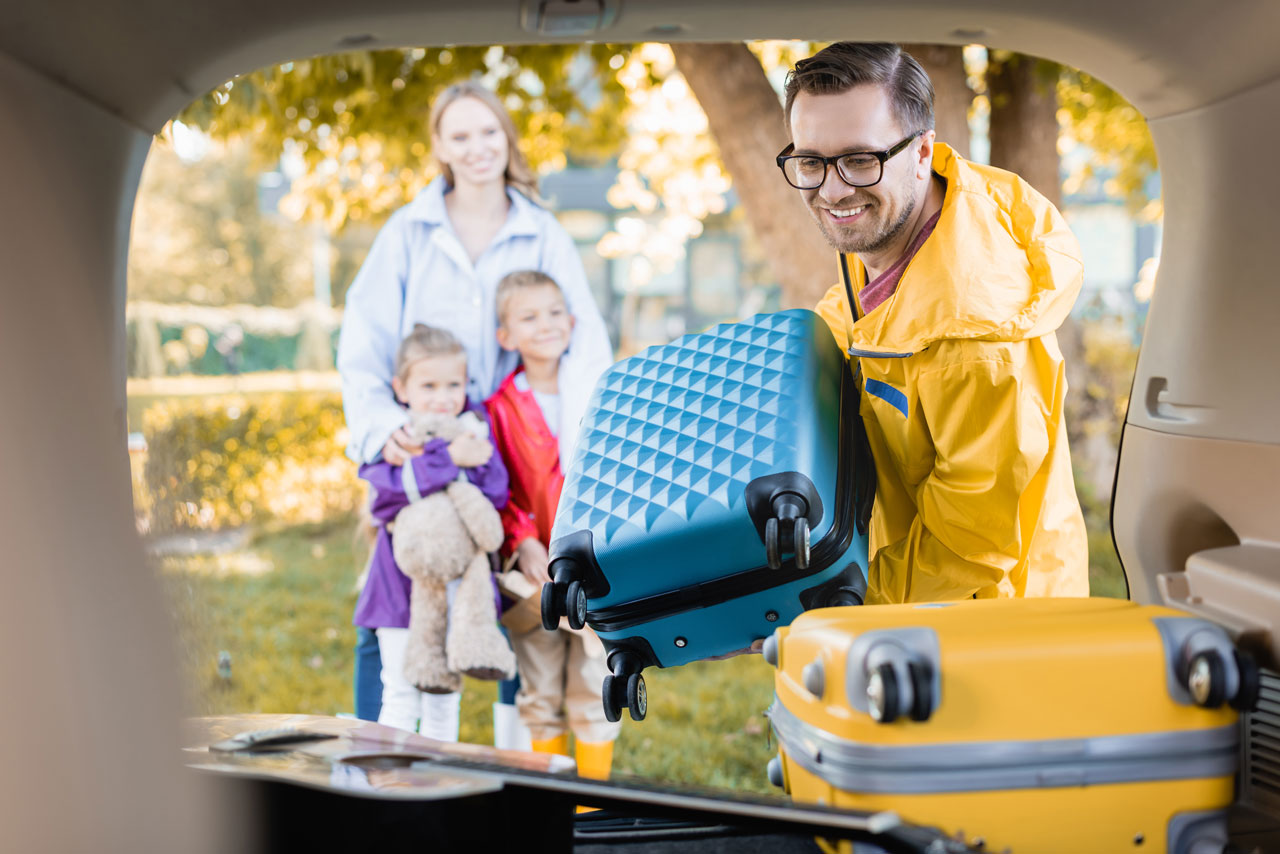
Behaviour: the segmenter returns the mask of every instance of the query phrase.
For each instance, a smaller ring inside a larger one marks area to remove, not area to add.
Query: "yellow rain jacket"
[[[868,603],[1030,596],[1088,596],[1087,534],[1074,486],[1063,413],[1066,384],[1063,360],[1054,332],[1069,312],[1082,284],[1082,263],[1077,242],[1054,206],[1015,174],[965,161],[937,142],[932,169],[946,180],[945,200],[936,226],[907,267],[895,293],[867,315],[853,320],[843,282],[833,287],[816,308],[844,350],[860,360],[863,379],[862,413],[878,472],[871,531]],[[855,254],[841,257],[841,273],[856,291],[866,284],[866,272]]]

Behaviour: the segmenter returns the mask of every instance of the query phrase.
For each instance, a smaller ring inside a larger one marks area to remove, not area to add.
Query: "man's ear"
[[[932,166],[934,151],[934,143],[936,139],[936,132],[931,129],[922,134],[920,138],[921,142],[916,166],[917,178],[924,179],[930,177],[932,173]]]
[[[404,405],[405,401],[405,391],[404,384],[398,376],[392,378],[392,388],[397,401]]]

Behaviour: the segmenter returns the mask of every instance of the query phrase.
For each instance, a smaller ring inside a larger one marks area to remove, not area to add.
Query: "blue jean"
[[[380,715],[382,699],[381,659],[378,641],[375,630],[363,627],[357,627],[353,678],[354,710],[356,718],[369,721],[376,721]]]

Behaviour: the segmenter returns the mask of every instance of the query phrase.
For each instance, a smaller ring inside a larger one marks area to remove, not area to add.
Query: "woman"
[[[448,329],[467,349],[470,400],[482,402],[516,366],[515,354],[502,352],[497,343],[493,292],[503,275],[518,269],[538,269],[560,282],[575,324],[565,369],[612,360],[611,346],[574,243],[552,215],[537,204],[536,178],[518,146],[514,124],[494,94],[480,85],[470,81],[450,85],[435,101],[430,117],[431,144],[442,173],[411,202],[394,213],[382,229],[348,292],[338,351],[345,417],[351,438],[346,453],[359,464],[381,459],[398,466],[422,449],[413,445],[405,432],[406,412],[396,401],[391,386],[395,349],[417,322]],[[369,637],[362,631],[357,647],[356,700],[380,693],[367,685],[378,671]],[[358,717],[377,717],[368,708],[357,708]]]

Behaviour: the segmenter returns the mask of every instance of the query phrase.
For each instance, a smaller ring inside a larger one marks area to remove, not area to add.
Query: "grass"
[[[305,713],[327,715],[352,712],[351,682],[354,636],[350,620],[356,597],[357,557],[350,525],[320,527],[301,526],[260,534],[241,550],[219,555],[173,556],[160,559],[160,570],[173,607],[193,714],[258,713]],[[772,752],[763,711],[772,700],[772,669],[757,655],[717,662],[702,662],[667,670],[648,670],[645,675],[650,701],[648,717],[642,724],[625,719],[615,750],[615,771],[661,782],[709,786],[748,792],[772,793],[763,771]],[[496,698],[496,683],[467,680],[462,703],[461,739],[473,743],[492,744],[492,704]],[[1125,586],[1108,532],[1090,533],[1091,582],[1094,595],[1124,596]],[[231,677],[224,680],[216,670],[220,651],[231,654]]]
[[[221,555],[171,556],[159,559],[160,571],[174,611],[192,714],[261,713],[306,713],[328,715],[352,711],[351,675],[355,635],[350,620],[355,601],[356,556],[349,526],[297,527],[257,536],[245,549]],[[645,671],[650,703],[647,720],[635,724],[626,715],[615,751],[614,771],[661,782],[699,785],[762,793],[774,792],[763,772],[772,752],[763,711],[772,700],[772,669],[755,655],[720,662],[704,662],[674,669]],[[492,704],[496,698],[496,684],[468,680],[463,692],[461,739],[472,743],[492,743]],[[218,652],[231,654],[231,679],[217,675]]]

